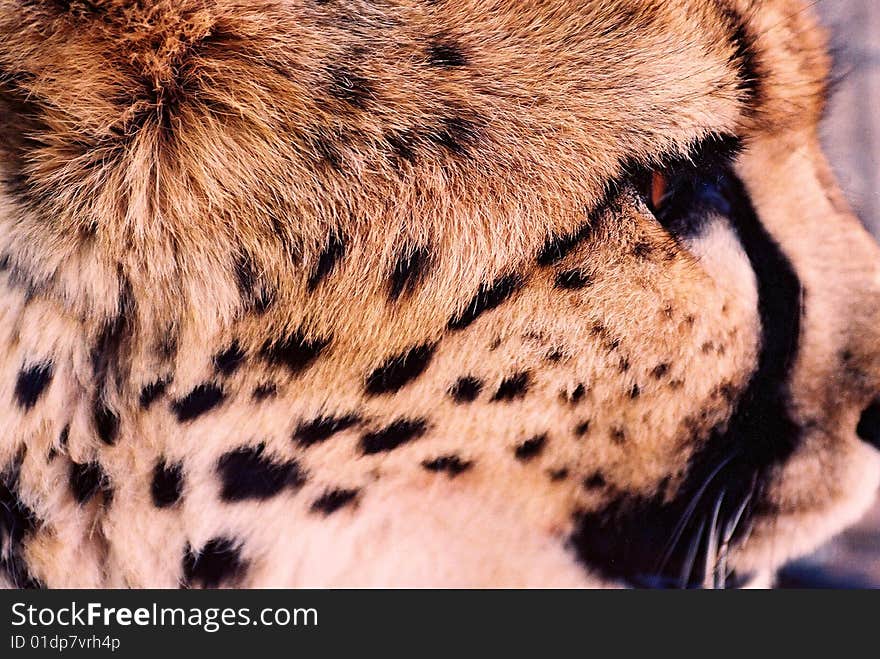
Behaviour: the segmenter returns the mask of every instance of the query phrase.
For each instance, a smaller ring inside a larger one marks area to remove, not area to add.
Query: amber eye
[[[655,213],[662,209],[668,191],[669,183],[667,175],[663,172],[659,170],[655,170],[651,172],[650,186],[648,192],[647,198],[650,208]]]

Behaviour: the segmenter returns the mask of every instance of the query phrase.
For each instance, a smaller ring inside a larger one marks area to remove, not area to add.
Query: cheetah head
[[[519,574],[533,567],[546,543],[595,582],[645,586],[720,586],[773,569],[813,548],[858,518],[875,495],[880,475],[880,251],[842,198],[816,137],[830,75],[824,37],[804,3],[794,0],[623,0],[318,2],[305,0],[138,2],[0,0],[0,241],[8,314],[19,320],[9,346],[58,347],[54,371],[22,371],[41,387],[29,395],[4,388],[30,356],[9,348],[11,372],[0,388],[13,430],[0,458],[8,458],[73,417],[69,448],[102,465],[107,481],[132,490],[92,510],[117,558],[131,545],[129,520],[142,516],[154,463],[175,453],[173,496],[160,501],[169,546],[242,548],[234,567],[290,563],[281,554],[309,534],[334,533],[313,564],[326,567],[340,545],[387,547],[357,564],[393,559],[397,575],[428,545],[454,574],[472,556],[481,556],[473,574]],[[113,448],[78,409],[96,396],[113,406]],[[101,390],[86,365],[109,326],[114,350],[101,353]],[[47,500],[23,463],[21,496],[36,510]],[[253,514],[300,525],[271,535],[245,516]],[[81,338],[29,339],[64,320]],[[251,491],[239,485],[260,480],[243,472],[290,473],[297,473]],[[240,447],[245,431],[263,441],[257,449]],[[95,505],[81,487],[71,506]],[[187,495],[206,504],[174,508]],[[406,583],[430,583],[427,569]],[[516,570],[495,569],[518,556]]]

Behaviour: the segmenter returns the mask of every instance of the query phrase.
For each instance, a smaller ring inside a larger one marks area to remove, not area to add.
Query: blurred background
[[[823,128],[823,139],[825,147],[850,202],[868,228],[880,239],[880,0],[819,0],[816,7],[833,36],[836,87]],[[786,569],[781,576],[780,585],[784,587],[863,587],[880,588],[880,500],[873,511],[857,526],[844,533],[810,557]]]

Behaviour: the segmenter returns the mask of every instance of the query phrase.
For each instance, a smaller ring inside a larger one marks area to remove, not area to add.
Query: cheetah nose
[[[856,429],[857,434],[861,439],[875,447],[880,449],[880,399],[877,399],[862,412],[861,416]]]

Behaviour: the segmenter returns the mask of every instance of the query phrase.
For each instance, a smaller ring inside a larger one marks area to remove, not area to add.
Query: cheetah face
[[[816,138],[829,70],[823,35],[799,0],[446,1],[316,2],[304,0],[0,2],[0,424],[0,504],[14,519],[0,518],[0,566],[16,584],[141,586],[532,585],[726,586],[742,583],[810,550],[862,514],[880,483],[880,251],[843,201]]]

